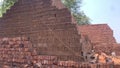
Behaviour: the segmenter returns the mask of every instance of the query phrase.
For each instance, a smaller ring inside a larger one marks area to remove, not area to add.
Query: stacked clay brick
[[[29,38],[24,37],[20,37],[10,38],[4,37],[6,38],[0,38],[0,68],[35,68],[39,67],[48,68],[67,68],[72,67],[79,68],[83,66],[85,67],[89,67],[89,65],[88,64],[84,65],[80,65],[80,63],[72,61],[62,61],[56,56],[52,56],[38,55],[36,51],[36,48],[34,47],[33,46],[29,40]]]
[[[106,43],[116,43],[116,42],[113,36],[113,32],[107,24],[96,24],[94,25],[88,25],[78,26],[78,28],[79,32],[83,35],[88,35],[89,38],[93,44]]]
[[[11,68],[18,66],[16,67],[21,66],[23,65],[21,64],[26,64],[30,63],[33,59],[33,57],[31,56],[37,55],[35,49],[32,48],[32,44],[29,42],[27,38],[23,37],[18,37],[14,38],[0,38],[0,68],[5,68],[2,66],[11,66]]]
[[[40,66],[47,68],[52,67],[50,68],[54,67],[65,66],[75,65],[75,64],[68,62],[69,63],[65,63],[65,61],[59,61],[58,63],[59,58],[58,60],[57,56],[52,56],[38,55],[36,52],[36,48],[34,48],[28,38],[24,37],[17,37],[15,38],[1,38],[0,41],[0,68],[6,68],[4,67],[13,68],[31,68],[42,67]]]
[[[15,3],[14,6],[13,6],[2,16],[4,17],[0,19],[0,37],[15,37],[22,36],[29,37],[33,45],[34,43],[33,47],[36,47],[37,53],[41,55],[57,55],[62,60],[69,60],[82,61],[77,54],[76,56],[75,54],[76,53],[80,55],[81,53],[81,46],[79,40],[79,35],[77,30],[76,25],[71,23],[72,21],[72,17],[70,12],[67,8],[63,7],[59,0],[17,0],[19,1]],[[75,56],[73,56],[74,54]],[[77,58],[79,59],[76,59]]]
[[[117,43],[113,44],[113,52],[117,53],[116,54],[116,56],[120,56],[120,44],[115,44]]]
[[[58,56],[56,56],[48,55],[50,56],[42,55],[37,54],[35,46],[34,48],[33,46],[29,40],[29,38],[25,37],[16,37],[14,38],[0,38],[0,68],[97,68],[95,67],[100,66],[101,68],[105,68],[103,67],[107,68],[107,67],[109,68],[110,66],[109,64],[103,65],[98,65],[96,64],[92,65],[94,64],[83,63],[72,61],[61,61]]]
[[[78,30],[82,36],[87,35],[92,44],[95,51],[97,52],[101,52],[101,51],[106,53],[107,54],[111,54],[111,53],[113,50],[113,44],[116,43],[115,38],[113,36],[113,32],[107,24],[98,24],[94,25],[88,25],[78,26]]]

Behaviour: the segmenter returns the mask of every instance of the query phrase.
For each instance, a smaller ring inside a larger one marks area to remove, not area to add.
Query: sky
[[[91,23],[94,24],[108,24],[113,31],[114,32],[114,36],[119,44],[120,42],[120,0],[83,0],[82,8],[81,8],[87,16],[91,19]]]
[[[0,5],[1,5],[3,0],[0,0]]]

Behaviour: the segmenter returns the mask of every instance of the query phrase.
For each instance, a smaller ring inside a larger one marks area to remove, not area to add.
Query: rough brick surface
[[[120,56],[120,44],[113,44],[113,52],[115,52],[117,56]]]
[[[96,24],[94,25],[88,25],[78,26],[78,28],[79,32],[83,35],[88,35],[89,38],[93,44],[102,43],[116,43],[115,38],[113,36],[113,32],[107,24]]]
[[[28,38],[24,37],[7,38],[6,38],[7,37],[3,38],[0,38],[0,68],[42,68],[40,67],[45,68],[95,68],[99,65],[101,68],[105,68],[103,67],[106,66],[109,68],[111,64],[106,64],[102,65],[101,63],[101,65],[97,64],[91,64],[78,62],[72,61],[68,60],[70,61],[61,61],[58,56],[53,56],[49,55],[49,56],[44,55],[40,55],[36,52],[36,48],[34,47],[33,46],[31,42],[30,42]]]
[[[78,30],[81,35],[82,36],[87,35],[90,41],[93,46],[93,47],[96,52],[100,52],[101,51],[106,53],[107,54],[112,54],[110,53],[114,50],[113,47],[114,47],[113,44],[116,43],[117,45],[115,38],[113,36],[113,32],[107,24],[97,24],[93,25],[89,25],[77,26],[78,28]]]
[[[12,37],[23,36],[28,37],[33,45],[36,49],[38,54],[43,55],[57,55],[59,56],[61,60],[75,59],[76,61],[80,61],[79,60],[74,58],[79,58],[72,55],[76,54],[74,53],[81,54],[81,47],[78,32],[75,24],[71,24],[72,20],[71,19],[71,14],[69,10],[62,5],[62,3],[60,3],[60,0],[18,0],[18,2],[13,6],[12,6],[10,10],[8,10],[6,14],[4,14],[3,18],[0,19],[0,37]]]
[[[70,11],[66,8],[64,7],[60,1],[61,0],[18,0],[18,2],[9,10],[7,12],[0,20],[0,38],[1,36],[0,43],[0,64],[8,66],[13,65],[13,66],[17,65],[17,66],[21,65],[22,67],[23,68],[23,66],[28,66],[28,68],[34,64],[32,63],[38,63],[40,66],[42,63],[44,68],[48,67],[50,68],[55,67],[64,68],[68,67],[70,68],[75,67],[78,65],[73,63],[69,63],[68,60],[77,61],[83,61],[83,58],[81,52],[83,51],[87,53],[92,52],[90,51],[94,48],[96,52],[102,51],[108,54],[109,54],[113,51],[114,51],[118,54],[120,54],[118,51],[119,51],[119,46],[114,47],[112,43],[116,43],[115,39],[114,39],[112,30],[106,24],[100,25],[91,25],[77,26],[77,29],[76,26],[75,21],[71,15]],[[16,37],[14,38],[2,38],[4,37]],[[22,37],[22,42],[20,37]],[[24,38],[25,35],[26,38]],[[57,64],[56,62],[57,59]]]

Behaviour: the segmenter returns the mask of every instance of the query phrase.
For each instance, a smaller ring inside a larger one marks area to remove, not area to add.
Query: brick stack
[[[0,41],[0,68],[3,68],[7,66],[7,67],[14,68],[26,68],[26,67],[30,68],[34,66],[38,66],[39,63],[43,65],[41,66],[49,67],[51,65],[57,64],[58,60],[57,56],[52,56],[38,55],[36,51],[36,48],[33,47],[30,41],[28,41],[28,38],[22,37],[18,37],[14,38],[1,38]],[[59,63],[61,63],[60,61]]]
[[[19,67],[23,65],[24,64],[29,64],[31,61],[32,63],[33,57],[31,57],[37,55],[37,51],[36,53],[35,49],[32,48],[32,44],[29,42],[27,38],[23,37],[17,37],[15,38],[1,38],[0,41],[0,68],[5,68],[3,66],[7,65],[8,66],[12,67],[13,68],[17,66],[18,67],[19,65]]]
[[[96,52],[100,52],[100,51],[104,52],[108,54],[112,54],[111,53],[113,49],[113,44],[116,43],[115,38],[113,36],[113,32],[109,27],[107,24],[96,24],[94,25],[88,25],[78,26],[78,30],[80,34],[81,33],[82,36],[87,35],[92,44],[94,49]]]
[[[113,44],[113,52],[115,52],[117,56],[120,56],[120,44],[115,44],[117,43]]]
[[[59,56],[55,56],[49,55],[50,56],[43,55],[39,55],[36,51],[37,47],[36,49],[29,40],[29,38],[25,37],[20,37],[10,38],[4,37],[6,38],[0,38],[0,68],[7,68],[5,67],[12,68],[34,68],[41,67],[48,68],[52,68],[56,67],[57,68],[57,67],[62,68],[68,68],[73,67],[77,68],[84,67],[89,67],[89,65],[88,64],[80,65],[80,63],[74,61],[70,61],[64,60],[66,61],[61,61],[61,60]],[[66,57],[67,58],[68,58],[71,59],[76,56],[71,57],[70,56]],[[75,59],[73,60],[80,60],[79,57]],[[61,56],[61,58],[65,58],[64,56]]]
[[[0,38],[0,68],[97,68],[98,65],[101,68],[107,68],[108,66],[108,68],[112,65],[108,64],[103,64],[105,65],[101,64],[102,65],[96,64],[91,64],[79,62],[73,61],[61,61],[59,58],[59,56],[55,56],[49,55],[50,56],[42,55],[37,54],[36,49],[29,40],[29,38],[23,37],[16,37],[14,38]],[[75,59],[78,60],[78,58]]]
[[[62,5],[59,0],[18,0],[18,2],[13,5],[10,10],[6,11],[8,12],[2,16],[4,17],[0,19],[0,37],[13,37],[24,36],[29,38],[33,45],[36,49],[38,54],[43,55],[57,55],[62,60],[73,60],[82,61],[78,59],[77,59],[81,53],[81,48],[78,31],[77,30],[76,25],[71,23],[72,22],[71,18],[72,18],[70,11],[66,8],[62,7]],[[71,59],[67,58],[70,57]],[[77,54],[77,55],[75,54],[76,52]],[[76,56],[73,56],[74,55]]]
[[[111,55],[111,54],[114,50],[113,46],[114,47],[112,44],[103,43],[99,43],[101,44],[97,44],[95,47],[94,45],[94,49],[97,53],[102,52],[106,53],[107,55]]]
[[[96,44],[99,43],[116,43],[115,38],[113,36],[113,32],[107,24],[97,24],[93,25],[88,25],[78,26],[78,28],[79,32],[83,35],[88,35],[88,36],[92,43]]]

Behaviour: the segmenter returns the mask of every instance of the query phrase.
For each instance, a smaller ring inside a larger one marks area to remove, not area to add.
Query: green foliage
[[[80,11],[81,3],[82,3],[81,0],[62,0],[62,1],[66,7],[70,10],[75,19],[76,19],[77,23],[81,25],[90,24],[90,20],[89,22],[90,19],[83,13],[85,12]]]
[[[73,13],[73,15],[79,25],[91,24],[90,23],[89,19],[90,20],[83,12],[82,12],[80,13]]]
[[[72,10],[72,13],[78,13],[79,8],[80,10],[81,0],[62,0],[65,6],[70,9],[71,12]]]
[[[7,10],[11,8],[10,7],[14,5],[14,3],[18,0],[5,0],[1,3],[3,4],[0,6],[0,15],[2,18],[2,14],[6,13]]]
[[[0,17],[2,17],[2,7],[0,5]]]

